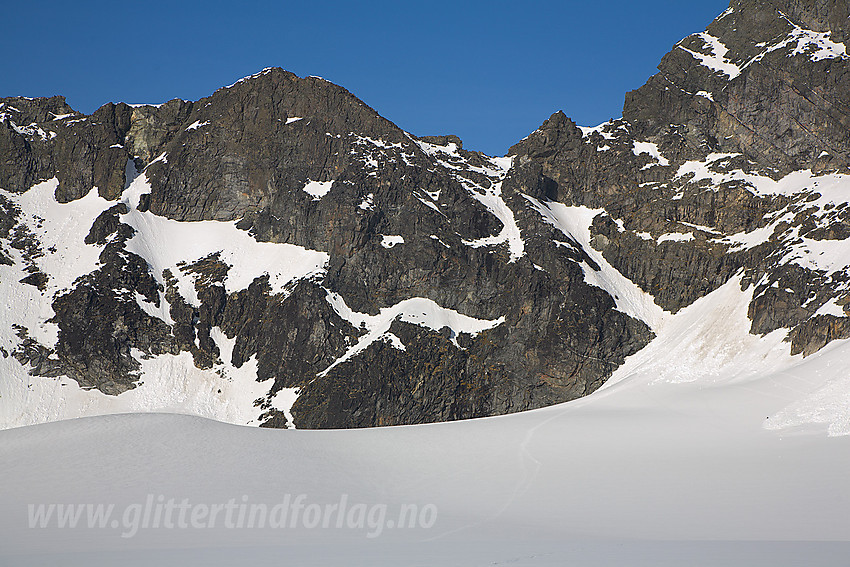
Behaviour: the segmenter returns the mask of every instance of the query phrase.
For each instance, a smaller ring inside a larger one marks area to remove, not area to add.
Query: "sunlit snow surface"
[[[638,156],[642,154],[647,154],[659,165],[664,166],[669,166],[669,160],[662,156],[658,147],[657,144],[649,142],[634,142],[633,147],[633,153]],[[641,168],[643,170],[648,169],[657,164],[655,163],[650,163]]]
[[[718,73],[724,74],[730,80],[735,78],[740,75],[741,69],[727,58],[729,50],[719,39],[705,32],[694,34],[704,42],[704,50],[709,51],[707,54],[691,50],[680,45],[676,46],[690,54],[704,66]]]
[[[399,350],[405,350],[405,346],[399,338],[389,330],[394,320],[419,325],[437,331],[447,327],[451,332],[450,339],[458,348],[457,335],[461,333],[468,333],[473,336],[504,323],[504,317],[494,320],[483,320],[470,317],[440,306],[432,300],[424,298],[412,298],[404,300],[392,306],[381,309],[377,316],[353,311],[338,293],[328,291],[327,300],[336,313],[355,327],[367,330],[365,334],[339,358],[321,372],[320,376],[326,375],[331,369],[357,355],[376,341],[386,341]]]
[[[98,417],[0,431],[0,458],[4,464],[0,495],[0,565],[225,565],[258,563],[335,566],[450,565],[564,565],[743,566],[840,565],[850,551],[850,487],[850,449],[847,371],[850,341],[836,341],[811,357],[791,356],[782,330],[760,338],[748,333],[747,309],[753,289],[742,289],[738,277],[674,315],[663,312],[589,247],[589,226],[598,210],[527,200],[545,220],[587,249],[602,270],[583,265],[587,280],[622,297],[617,307],[651,321],[657,336],[645,349],[628,358],[601,390],[582,400],[522,414],[444,424],[351,431],[270,431],[238,427],[187,416],[153,414]],[[28,504],[72,503],[113,504],[121,512],[151,496],[206,505],[240,502],[278,504],[289,494],[328,507],[341,500],[387,505],[389,516],[405,504],[436,506],[439,518],[431,528],[307,528],[300,524],[286,528],[142,529],[131,538],[121,538],[124,528],[28,528]],[[353,311],[331,293],[327,300],[344,319],[367,328],[362,341],[388,339],[389,323],[396,318],[431,328],[476,333],[502,322],[474,320],[421,299],[407,300],[374,316]],[[178,385],[194,371],[189,354],[149,361]],[[253,360],[242,367],[246,376],[230,375],[234,387],[254,385],[243,396],[260,395]],[[212,334],[226,361],[233,342],[216,328]],[[180,406],[204,415],[205,402],[200,398]],[[288,412],[293,393],[285,392],[275,407]],[[127,393],[143,398],[143,387]]]
[[[598,272],[585,262],[581,263],[585,279],[588,284],[601,288],[608,292],[614,300],[617,309],[637,319],[645,322],[654,331],[659,329],[669,314],[656,304],[652,296],[645,292],[615,269],[604,257],[601,253],[593,248],[590,243],[590,229],[593,219],[604,211],[600,209],[591,209],[587,207],[572,207],[556,202],[541,202],[534,198],[526,195],[525,197],[533,208],[542,216],[544,220],[559,230],[566,236],[575,240],[600,268]]]
[[[117,396],[81,388],[77,382],[66,377],[50,378],[28,375],[28,369],[11,356],[0,356],[0,429],[90,415],[124,412],[166,411],[192,414],[243,425],[258,425],[261,412],[253,403],[268,394],[273,382],[257,382],[256,360],[251,359],[237,369],[230,363],[234,340],[228,338],[216,327],[211,334],[221,353],[221,362],[208,370],[197,369],[189,352],[148,357],[139,351],[131,352],[141,366],[136,387]],[[286,294],[292,281],[323,276],[329,254],[293,245],[259,242],[232,222],[209,221],[180,222],[137,210],[141,195],[151,192],[145,173],[135,177],[120,198],[130,210],[120,218],[136,231],[124,248],[146,260],[153,275],[163,285],[166,268],[176,277],[179,294],[190,304],[199,306],[193,274],[180,267],[215,254],[230,267],[223,283],[228,294],[245,288],[258,277],[268,275],[271,293]],[[27,275],[20,250],[10,249],[15,265],[0,265],[0,291],[7,307],[0,335],[0,345],[10,354],[21,341],[12,325],[24,327],[31,337],[52,348],[58,339],[58,327],[48,320],[54,316],[51,304],[55,295],[71,289],[76,279],[97,269],[103,246],[83,242],[97,216],[117,203],[99,197],[96,187],[83,198],[62,204],[53,197],[59,182],[55,178],[39,184],[22,194],[2,193],[21,209],[20,220],[38,240],[42,252],[33,261],[49,277],[45,293],[17,282]],[[135,299],[143,311],[172,325],[168,303],[161,293],[158,307],[136,292]],[[270,406],[287,414],[298,393],[293,389],[278,392]]]
[[[31,335],[49,347],[54,346],[58,337],[58,327],[47,320],[54,315],[51,305],[53,296],[58,292],[69,289],[78,278],[95,270],[98,265],[102,246],[88,245],[84,241],[94,221],[100,213],[114,204],[100,197],[95,187],[86,196],[66,204],[58,204],[53,196],[58,186],[58,180],[54,178],[35,185],[28,191],[20,195],[2,191],[2,194],[18,206],[22,212],[20,219],[30,233],[39,240],[41,255],[34,259],[34,263],[43,272],[50,275],[45,291],[41,293],[33,286],[21,285],[17,282],[28,274],[22,268],[22,252],[14,248],[9,249],[15,260],[14,266],[0,265],[0,291],[10,313],[21,318],[20,323],[29,329]],[[3,346],[8,349],[11,338],[4,337]],[[9,325],[4,325],[3,333],[10,333]]]
[[[224,424],[198,416],[256,426],[254,400],[267,394],[271,384],[256,382],[256,358],[235,369],[229,361],[235,341],[216,327],[210,331],[222,358],[211,371],[196,369],[188,353],[147,358],[134,351],[142,367],[139,386],[117,397],[81,389],[73,380],[31,377],[13,357],[0,357],[0,425],[6,427],[94,414],[159,410],[175,413],[100,416],[0,431],[0,565],[241,565],[245,564],[349,566],[432,565],[740,566],[843,565],[850,550],[850,416],[849,341],[835,341],[811,357],[792,356],[782,330],[760,337],[749,334],[747,311],[753,288],[742,289],[738,277],[673,315],[616,270],[590,244],[590,223],[604,211],[525,198],[528,207],[587,253],[599,269],[583,263],[585,282],[610,292],[618,309],[649,324],[657,338],[625,362],[599,391],[581,400],[521,414],[444,424],[351,431],[270,431]],[[144,529],[131,538],[121,538],[123,528],[29,529],[28,504],[112,504],[120,511],[156,495],[209,506],[233,500],[274,505],[288,495],[306,494],[311,502],[331,506],[342,498],[369,504],[435,506],[440,517],[431,528],[369,530],[295,527],[280,529]],[[178,279],[178,290],[188,302],[197,304],[192,276],[178,266],[216,253],[231,266],[224,284],[229,292],[241,289],[267,272],[273,292],[285,294],[291,281],[321,276],[328,259],[325,253],[257,241],[228,222],[179,223],[136,210],[141,195],[151,190],[141,174],[121,196],[131,210],[121,218],[138,231],[127,247],[145,258],[159,280],[167,267]],[[73,203],[56,204],[54,179],[12,199],[25,210],[24,222],[49,248],[35,262],[51,275],[49,292],[57,293],[96,268],[101,247],[83,243],[94,218],[111,205],[94,191]],[[437,330],[475,334],[505,323],[505,319],[477,320],[422,298],[411,298],[371,315],[350,310],[341,296],[328,291],[327,300],[339,316],[366,332],[333,365],[339,365],[380,339],[402,350],[406,347],[389,329],[395,319]],[[743,183],[755,193],[798,197],[804,189],[822,192],[807,205],[824,216],[827,203],[846,201],[846,178],[799,172],[779,181],[739,171],[720,173],[715,166],[736,156],[715,154],[679,168],[678,177]],[[479,170],[493,181],[487,188],[461,177],[457,180],[504,225],[498,234],[464,244],[472,246],[506,245],[512,262],[525,255],[525,242],[500,189],[511,158],[496,158]],[[17,255],[15,266],[0,266],[0,283],[12,317],[47,345],[56,341],[49,297],[16,282],[25,275]],[[804,241],[782,260],[838,270],[850,264],[841,242]],[[783,219],[781,213],[765,228],[717,239],[743,249],[769,239]],[[724,46],[708,36],[702,62],[732,76]],[[419,143],[422,150],[450,170],[460,158],[457,147]],[[695,230],[713,234],[713,228],[687,225],[693,231],[639,236],[659,243],[693,239]],[[284,389],[269,401],[289,419],[298,390]],[[654,145],[642,141],[632,151],[664,167],[666,160]],[[141,309],[169,323],[168,304],[157,307],[136,296]],[[331,186],[309,182],[304,191],[320,200]],[[405,245],[400,236],[382,235],[386,249]],[[437,193],[423,196],[422,202],[439,212]],[[363,148],[386,147],[385,141],[361,138]],[[19,339],[4,329],[3,346],[9,350]],[[839,50],[825,38],[813,38],[819,49]],[[835,302],[820,308],[824,314],[842,315]],[[365,211],[375,207],[371,193],[358,206]]]
[[[813,62],[829,59],[848,59],[846,47],[843,43],[833,41],[830,32],[818,32],[800,27],[780,11],[776,14],[792,26],[790,32],[771,41],[757,45],[761,50],[758,54],[739,64],[732,61],[736,54],[730,54],[729,49],[719,39],[706,32],[702,32],[689,37],[696,37],[703,41],[703,47],[699,52],[686,48],[680,44],[678,48],[690,54],[704,66],[719,74],[724,75],[729,80],[735,79],[749,66],[762,60],[767,55],[773,52],[783,53],[788,57],[804,57]],[[732,12],[726,11],[718,19]],[[710,93],[703,94],[713,99]]]
[[[99,417],[0,431],[0,457],[5,465],[0,496],[0,565],[225,565],[264,562],[323,566],[466,565],[562,565],[745,566],[840,565],[850,550],[850,482],[850,437],[829,437],[827,424],[799,424],[789,429],[772,429],[798,401],[823,397],[845,378],[850,341],[837,341],[809,358],[791,357],[779,334],[759,338],[746,333],[746,308],[751,292],[741,290],[737,278],[664,322],[651,346],[631,357],[604,388],[581,400],[521,414],[444,424],[345,431],[272,431],[236,427],[194,417],[152,414]],[[390,514],[404,504],[435,505],[439,518],[431,528],[394,529],[382,524],[382,530],[295,527],[255,529],[142,529],[131,538],[122,538],[123,528],[28,529],[28,503],[112,503],[120,512],[152,495],[210,505],[229,501],[276,504],[287,495],[306,494],[309,502],[333,506],[344,494],[348,501],[387,505]]]
[[[193,278],[178,268],[181,262],[189,264],[215,253],[220,253],[220,259],[230,266],[225,282],[225,288],[228,294],[246,288],[258,277],[269,274],[272,293],[282,293],[291,281],[322,274],[329,259],[328,254],[289,244],[258,242],[245,231],[236,228],[235,222],[208,221],[180,222],[137,210],[138,195],[151,191],[146,176],[142,174],[134,180],[122,198],[131,209],[121,220],[134,228],[136,233],[126,246],[127,250],[135,253],[147,260],[155,276],[163,283],[162,272],[168,268],[177,279],[180,293],[191,305],[200,306],[195,290]]]
[[[333,185],[333,181],[322,182],[316,181],[308,181],[302,189],[311,196],[312,196],[314,201],[318,201],[328,193]]]
[[[807,56],[810,60],[815,62],[825,59],[847,59],[846,46],[842,43],[831,41],[831,32],[818,32],[800,27],[780,12],[780,14],[793,28],[789,34],[778,42],[766,48],[763,54],[757,56],[755,60],[760,60],[763,56],[770,52],[788,49],[787,56],[791,57],[800,55]]]
[[[272,408],[282,411],[292,426],[290,410],[300,391],[296,388],[282,389],[270,398],[271,381],[257,382],[255,358],[236,368],[230,362],[235,338],[228,338],[219,328],[213,328],[210,333],[222,356],[212,369],[199,370],[188,352],[150,356],[135,350],[131,354],[141,365],[134,388],[116,396],[82,388],[69,377],[49,378],[29,375],[28,368],[9,355],[0,358],[0,429],[80,417],[113,413],[162,411],[191,414],[241,425],[259,425],[261,410],[254,402],[265,397]],[[229,294],[246,288],[259,277],[267,276],[271,294],[288,295],[292,283],[304,279],[322,280],[329,254],[289,244],[259,242],[232,222],[209,221],[181,222],[138,210],[142,196],[152,191],[145,172],[138,174],[128,161],[129,184],[119,199],[130,209],[119,220],[135,229],[124,249],[145,259],[154,278],[165,287],[167,270],[176,280],[177,293],[190,305],[199,306],[194,273],[186,267],[194,262],[213,257],[230,267],[222,283]],[[9,307],[0,340],[7,355],[22,342],[12,324],[20,325],[33,337],[49,347],[56,344],[59,328],[49,320],[54,314],[51,305],[54,295],[70,289],[78,278],[97,269],[103,246],[84,244],[93,222],[101,213],[117,203],[100,198],[95,187],[87,196],[62,205],[53,197],[59,181],[51,179],[20,195],[4,192],[22,211],[20,220],[37,239],[42,249],[33,262],[50,276],[46,293],[18,282],[26,276],[20,251],[11,248],[14,266],[0,265],[0,289]],[[460,349],[457,336],[462,333],[476,334],[504,323],[505,319],[481,320],[469,317],[423,298],[409,298],[372,316],[351,311],[339,294],[330,294],[332,307],[359,329],[362,324],[369,331],[337,359],[324,372],[356,356],[376,340],[384,340],[402,351],[406,345],[388,330],[395,319],[437,330],[448,328],[450,340]],[[144,312],[171,325],[170,305],[161,292],[158,306],[137,292],[130,295]],[[315,200],[322,199],[334,183],[309,181],[303,189]],[[501,180],[510,166],[510,160],[493,159],[487,173]],[[382,234],[381,246],[388,249],[405,244],[403,236]],[[492,192],[489,198],[510,217],[508,221],[517,237],[519,233],[509,208]],[[384,147],[387,143],[364,138],[363,144]],[[366,208],[371,207],[372,194],[366,198]],[[168,160],[164,153],[153,162]]]

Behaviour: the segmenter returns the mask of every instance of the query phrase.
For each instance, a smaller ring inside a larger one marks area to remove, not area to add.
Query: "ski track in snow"
[[[457,565],[562,565],[566,557],[582,565],[649,564],[666,567],[710,560],[713,546],[702,547],[693,540],[750,540],[759,544],[718,558],[714,563],[742,567],[756,565],[841,565],[848,546],[833,550],[821,540],[848,541],[850,518],[847,513],[850,428],[849,340],[836,340],[810,357],[791,356],[785,328],[762,336],[751,335],[747,311],[755,289],[741,289],[740,275],[673,315],[662,310],[649,295],[619,273],[590,244],[590,223],[604,211],[525,198],[532,208],[601,267],[598,271],[583,263],[585,281],[610,293],[620,311],[648,323],[657,337],[627,360],[597,392],[573,402],[513,415],[451,423],[354,431],[259,431],[175,415],[109,416],[0,431],[4,478],[0,494],[0,562],[18,565],[62,564],[94,566],[120,564],[128,547],[116,530],[35,530],[26,527],[27,504],[43,502],[108,502],[127,509],[151,493],[211,505],[242,497],[273,504],[283,494],[307,494],[325,504],[340,497],[395,506],[413,502],[437,506],[440,520],[433,530],[389,530],[375,541],[333,529],[243,530],[150,530],[131,542],[135,559],[161,565],[165,559],[192,565],[271,563],[386,566],[413,563]],[[132,352],[141,365],[138,387],[115,397],[81,388],[73,380],[33,377],[13,357],[0,357],[0,428],[103,413],[164,411],[256,425],[255,399],[268,397],[271,381],[258,383],[255,356],[236,369],[231,362],[235,341],[216,326],[209,332],[222,357],[212,370],[197,370],[189,352],[151,357]],[[168,266],[178,278],[180,295],[195,303],[194,281],[176,266],[218,252],[232,267],[225,284],[229,291],[241,289],[269,269],[252,262],[250,256],[272,255],[282,268],[269,274],[274,292],[285,294],[289,281],[323,274],[327,254],[258,242],[229,222],[178,223],[136,211],[140,195],[150,190],[142,174],[121,195],[132,211],[121,218],[137,230],[131,245],[159,273]],[[3,192],[23,209],[22,221],[39,239],[45,253],[34,262],[50,276],[47,295],[16,283],[25,276],[20,251],[12,250],[14,266],[0,265],[0,289],[15,319],[46,345],[56,343],[50,298],[96,268],[101,247],[83,243],[94,218],[111,205],[93,192],[68,204],[54,202],[55,179],[18,196]],[[341,317],[366,333],[323,373],[381,340],[405,349],[389,328],[395,319],[453,333],[479,333],[505,322],[468,317],[423,298],[411,298],[371,315],[351,310],[340,295],[328,291],[327,301]],[[812,189],[822,194],[806,205],[822,219],[830,206],[850,200],[848,177],[795,172],[779,182],[741,171],[718,173],[710,167],[734,156],[717,154],[679,168],[679,177],[746,183],[755,193],[796,197]],[[521,234],[496,182],[488,190],[458,178],[505,225],[500,234],[467,245],[507,245],[513,262],[525,253]],[[846,242],[799,239],[782,261],[800,263],[812,269],[840,270],[850,265]],[[782,46],[812,57],[847,57],[826,35],[812,36],[795,29]],[[766,228],[724,237],[711,228],[684,224],[740,248],[755,246],[769,238],[788,213],[780,212]],[[733,78],[736,66],[726,60],[725,46],[708,35],[712,55],[691,53],[706,65]],[[290,420],[298,388],[282,389],[269,401]],[[135,300],[150,314],[170,322],[167,302],[156,308],[137,295]],[[691,542],[675,548],[642,548],[638,542],[663,539]],[[655,146],[642,144],[633,149],[666,166]],[[817,312],[843,317],[843,309],[832,299]],[[671,232],[650,241],[691,240],[695,234]],[[4,327],[0,340],[10,351],[20,340]],[[511,162],[495,162],[489,173],[502,180]],[[822,541],[818,547],[779,546],[777,542]],[[386,249],[405,243],[401,236],[382,235]],[[331,185],[304,189],[321,200]],[[371,193],[360,208],[373,207]]]
[[[115,554],[130,544],[139,558],[161,551],[174,558],[184,544],[206,560],[183,560],[189,566],[223,558],[258,559],[272,547],[282,558],[305,557],[305,564],[341,565],[482,564],[561,565],[565,557],[579,558],[598,540],[609,555],[590,565],[633,564],[636,558],[635,542],[667,541],[641,564],[676,567],[696,557],[706,559],[705,550],[665,546],[696,540],[759,542],[759,547],[727,550],[715,563],[740,567],[810,564],[840,565],[846,546],[831,555],[823,543],[790,552],[778,542],[844,540],[850,528],[846,507],[847,438],[827,439],[818,425],[773,431],[766,426],[787,403],[842,376],[850,341],[839,341],[807,359],[774,352],[775,337],[747,337],[756,350],[743,367],[726,376],[688,381],[657,379],[659,368],[630,358],[631,372],[589,396],[566,404],[512,415],[441,424],[342,431],[253,431],[185,416],[152,415],[112,416],[0,432],[0,455],[6,464],[0,532],[8,537],[0,553],[54,553],[88,566],[115,564]],[[78,530],[68,539],[66,530],[31,530],[20,520],[29,502],[111,502],[120,510],[135,502],[143,502],[148,493],[210,505],[247,495],[249,502],[278,503],[284,494],[309,494],[308,502],[335,503],[343,493],[350,501],[389,505],[388,520],[403,503],[433,504],[440,513],[433,529],[385,530],[379,538],[368,539],[363,529],[228,530],[224,529],[144,530],[130,542],[119,537],[121,530]],[[705,334],[703,346],[692,351],[692,359],[712,366],[727,339],[720,329],[739,323],[750,293],[736,279],[672,317],[657,339],[656,350]],[[693,335],[678,332],[695,326]]]

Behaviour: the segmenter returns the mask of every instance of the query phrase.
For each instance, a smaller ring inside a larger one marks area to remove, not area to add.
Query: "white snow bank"
[[[490,184],[490,187],[484,187],[476,184],[464,178],[458,178],[473,198],[480,202],[503,224],[503,228],[498,234],[473,240],[463,240],[464,244],[474,247],[493,246],[501,244],[507,244],[510,256],[509,263],[515,262],[525,254],[525,244],[513,212],[501,196],[501,189],[504,178],[512,165],[512,156],[503,158],[491,158],[491,163],[495,167],[487,173],[497,175],[499,180]]]
[[[196,120],[196,121],[186,128],[187,133],[189,131],[195,130],[209,124],[211,123],[208,121],[201,122],[200,120]]]
[[[837,317],[845,317],[846,315],[843,309],[843,307],[837,304],[837,298],[833,298],[819,308],[815,315],[831,315]]]
[[[607,261],[601,253],[593,248],[590,243],[590,227],[594,218],[605,210],[584,207],[570,207],[560,203],[552,202],[542,203],[530,196],[523,195],[547,222],[578,243],[593,261],[601,268],[598,272],[585,262],[582,263],[586,283],[605,290],[614,300],[617,309],[630,316],[646,323],[653,331],[657,331],[670,314],[656,304],[653,297],[620,273]]]
[[[721,287],[667,318],[662,326],[656,330],[657,336],[648,346],[627,359],[602,388],[609,388],[621,381],[631,382],[642,381],[650,384],[696,382],[707,383],[726,382],[762,376],[792,363],[789,344],[784,342],[788,330],[779,329],[763,337],[749,334],[751,323],[747,314],[754,289],[740,290],[740,277],[735,277]]]
[[[604,130],[611,125],[613,121],[608,121],[603,123],[596,126],[592,127],[579,126],[583,136],[586,138],[591,136],[594,132],[600,134],[604,139],[608,140],[612,140],[616,137],[613,134]]]
[[[712,153],[702,160],[693,160],[683,163],[677,171],[675,178],[684,178],[691,175],[690,183],[708,179],[715,186],[734,181],[742,182],[757,196],[772,196],[779,195],[793,197],[805,191],[815,190],[822,194],[826,200],[821,204],[846,202],[850,197],[850,175],[842,174],[815,175],[811,170],[800,170],[792,172],[777,181],[767,176],[745,172],[740,169],[717,171],[727,165],[729,160],[741,154]]]
[[[318,201],[330,191],[334,182],[333,180],[324,182],[312,181],[308,179],[308,181],[302,189],[307,193],[313,197],[313,201]]]
[[[818,32],[800,27],[782,14],[783,18],[793,26],[793,30],[781,41],[765,50],[765,54],[793,46],[787,55],[789,57],[800,55],[808,56],[810,60],[815,62],[826,59],[848,59],[845,44],[831,40],[831,32]]]
[[[667,233],[660,235],[657,239],[657,243],[660,244],[665,241],[682,242],[693,241],[695,238],[692,232],[686,233]]]
[[[786,342],[787,329],[779,329],[763,336],[749,334],[751,323],[747,315],[754,288],[741,291],[741,278],[737,276],[719,288],[668,318],[649,345],[629,358],[600,389],[600,393],[610,392],[620,396],[630,396],[639,390],[650,399],[656,399],[670,385],[693,388],[682,392],[696,404],[714,397],[724,397],[722,411],[729,414],[747,415],[748,425],[778,431],[790,430],[819,432],[825,429],[830,436],[850,435],[850,379],[846,371],[850,340],[835,341],[820,351],[806,358],[790,355],[790,343]],[[826,305],[823,309],[839,316],[844,316],[839,307]],[[756,391],[762,391],[761,398],[755,396]]]
[[[832,273],[850,266],[850,243],[843,240],[817,240],[800,236],[800,227],[796,226],[791,230],[777,233],[777,229],[787,224],[799,224],[794,218],[799,214],[809,217],[823,227],[837,217],[839,208],[850,200],[850,175],[840,174],[815,175],[809,170],[796,171],[776,181],[767,177],[736,170],[720,173],[710,170],[710,165],[731,157],[727,154],[714,154],[700,162],[688,162],[679,169],[679,176],[694,174],[692,181],[709,178],[714,185],[730,181],[740,181],[753,193],[760,196],[782,195],[793,200],[787,207],[773,214],[766,226],[724,237],[715,237],[714,241],[731,245],[733,251],[755,247],[775,237],[782,240],[786,253],[779,263],[794,263],[813,270],[821,270]]]
[[[260,77],[269,73],[275,69],[272,67],[268,67],[257,73],[244,77],[229,85],[221,88],[226,89],[231,88],[241,83]]]
[[[56,201],[54,195],[59,180],[53,179],[37,184],[23,194],[2,193],[20,207],[23,214],[20,219],[38,239],[45,255],[34,260],[50,277],[46,294],[52,295],[57,291],[69,288],[77,278],[94,270],[98,264],[98,259],[103,247],[85,244],[84,240],[90,231],[93,222],[103,211],[115,204],[100,197],[97,188],[92,188],[85,197],[64,204]]]
[[[56,201],[54,194],[58,186],[58,180],[54,178],[35,185],[23,194],[15,194],[0,189],[2,193],[22,210],[19,219],[38,241],[42,255],[34,259],[35,265],[49,277],[45,291],[41,293],[34,287],[16,283],[28,274],[23,271],[23,258],[20,250],[10,249],[16,261],[14,266],[0,266],[0,284],[10,317],[9,324],[18,323],[28,328],[32,336],[48,347],[54,346],[58,337],[58,328],[55,324],[46,322],[54,315],[51,305],[54,295],[70,288],[78,278],[95,270],[98,266],[103,246],[85,244],[84,240],[90,231],[93,221],[105,210],[115,204],[100,197],[97,188],[93,188],[85,197],[64,204]],[[9,328],[2,333],[12,333]]]
[[[805,372],[801,377],[805,385],[818,384],[816,389],[792,402],[788,406],[771,416],[764,426],[770,430],[784,430],[802,428],[813,425],[823,425],[830,436],[850,436],[850,376],[846,372],[850,341],[843,340],[834,342],[806,359]]]
[[[18,567],[56,563],[89,567],[115,565],[128,557],[140,564],[223,565],[280,562],[326,566],[475,565],[559,566],[568,560],[581,565],[722,565],[732,567],[789,567],[799,565],[842,565],[847,555],[850,437],[827,438],[808,426],[794,432],[765,430],[762,426],[777,408],[802,394],[809,369],[807,361],[774,374],[736,382],[648,383],[640,377],[568,404],[501,417],[432,425],[341,431],[275,431],[234,427],[187,416],[129,415],[87,419],[0,432],[0,456],[5,468],[0,494],[0,562]],[[363,528],[306,527],[299,520],[283,529],[227,529],[223,510],[216,528],[143,528],[132,538],[120,537],[127,527],[30,529],[26,520],[30,503],[113,503],[118,517],[136,502],[141,510],[149,496],[197,505],[262,504],[271,509],[286,497],[304,494],[299,519],[312,507],[329,514],[342,501],[387,507]],[[429,527],[397,529],[398,509],[407,504],[435,507],[437,520]]]
[[[513,212],[502,197],[501,191],[503,182],[513,163],[513,156],[487,158],[484,165],[471,165],[460,152],[456,143],[450,142],[444,146],[423,142],[416,139],[412,140],[430,157],[447,170],[469,193],[475,199],[485,206],[488,211],[499,219],[503,226],[502,230],[497,234],[472,240],[463,240],[464,244],[476,248],[506,244],[509,252],[509,263],[515,262],[525,254],[525,244]],[[490,184],[480,184],[463,175],[463,171],[486,175],[490,181]],[[417,197],[423,204],[443,215],[434,202]],[[434,194],[429,194],[430,199],[436,201]]]
[[[367,332],[339,358],[321,372],[319,376],[324,376],[333,368],[357,355],[374,342],[380,340],[387,340],[397,348],[404,351],[404,346],[398,337],[389,332],[391,324],[396,319],[428,328],[437,331],[448,326],[452,332],[450,340],[459,348],[456,338],[458,334],[465,332],[473,336],[504,323],[505,317],[494,320],[482,320],[467,316],[450,309],[443,308],[432,300],[424,298],[411,298],[381,309],[379,315],[372,315],[356,312],[349,308],[342,297],[334,292],[328,292],[327,299],[338,315],[358,329],[364,328]]]
[[[681,45],[676,46],[692,55],[696,59],[704,66],[709,68],[717,73],[721,73],[727,76],[729,80],[733,79],[740,75],[741,69],[726,57],[729,52],[728,48],[717,38],[705,32],[702,32],[694,35],[702,40],[710,53],[706,54],[691,50]]]
[[[370,210],[374,210],[374,193],[369,193],[358,206],[358,208],[365,211]]]
[[[388,249],[392,248],[397,245],[406,243],[403,237],[399,235],[382,235],[381,246]]]
[[[246,288],[258,277],[268,275],[272,294],[285,293],[287,284],[296,280],[322,275],[329,260],[328,254],[289,244],[258,242],[247,232],[236,228],[235,222],[206,221],[180,222],[137,210],[131,205],[138,202],[139,195],[151,191],[146,176],[143,174],[136,178],[121,197],[132,209],[120,218],[136,230],[136,234],[126,243],[126,249],[139,255],[148,262],[155,277],[164,284],[163,271],[168,268],[178,280],[178,291],[191,305],[199,306],[192,275],[179,270],[178,263],[191,263],[217,253],[222,261],[231,266],[224,283],[227,292],[232,293]]]
[[[81,417],[131,412],[165,412],[195,415],[230,423],[246,425],[257,425],[261,410],[254,406],[254,401],[267,395],[272,382],[257,383],[257,361],[253,358],[237,369],[231,365],[229,360],[206,371],[195,367],[191,353],[182,352],[177,355],[165,354],[146,359],[136,350],[133,355],[141,364],[138,386],[117,396],[107,395],[96,389],[82,389],[77,382],[67,377],[49,378],[27,375],[27,369],[12,357],[0,358],[0,370],[4,378],[0,383],[0,429]]]
[[[656,161],[658,165],[665,166],[669,166],[669,161],[661,155],[660,151],[657,144],[649,142],[639,142],[635,141],[633,147],[633,151],[634,155],[638,156],[642,154],[647,154]],[[641,169],[647,169],[655,164],[647,164]]]

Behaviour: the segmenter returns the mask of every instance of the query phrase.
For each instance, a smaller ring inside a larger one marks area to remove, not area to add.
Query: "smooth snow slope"
[[[694,565],[841,565],[850,554],[850,436],[829,436],[829,425],[811,417],[787,421],[788,409],[845,379],[850,341],[836,341],[810,358],[790,357],[779,336],[750,337],[741,322],[750,295],[735,280],[664,322],[654,343],[628,360],[606,387],[585,399],[527,413],[455,423],[348,431],[279,431],[232,426],[195,417],[157,414],[96,417],[0,431],[0,459],[3,463],[0,503],[0,565],[227,565],[266,562],[291,565]],[[330,504],[346,495],[351,503],[435,505],[439,515],[431,529],[385,529],[376,537],[367,537],[367,530],[327,528],[241,529],[142,529],[133,538],[121,538],[122,529],[28,529],[28,504],[72,503],[115,504],[119,510],[152,496],[209,504],[234,500],[273,505],[288,495],[306,494],[308,502]],[[768,424],[784,419],[779,430]]]

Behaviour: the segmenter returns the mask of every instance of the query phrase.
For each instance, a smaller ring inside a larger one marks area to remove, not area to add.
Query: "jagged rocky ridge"
[[[344,89],[316,77],[303,78],[270,68],[196,102],[174,100],[160,106],[108,104],[89,117],[69,108],[63,99],[0,98],[0,285],[11,307],[2,332],[0,404],[9,407],[6,426],[60,417],[63,403],[109,408],[113,399],[131,400],[119,408],[190,410],[237,422],[280,427],[357,427],[451,420],[520,411],[576,398],[594,391],[629,356],[648,344],[665,318],[736,277],[755,289],[750,308],[753,334],[787,329],[790,352],[808,355],[850,331],[843,307],[848,303],[850,164],[850,93],[846,49],[848,9],[845,2],[735,0],[704,32],[684,39],[660,62],[659,73],[627,97],[622,118],[593,128],[579,128],[560,111],[500,159],[465,150],[455,136],[417,138],[399,129]]]

